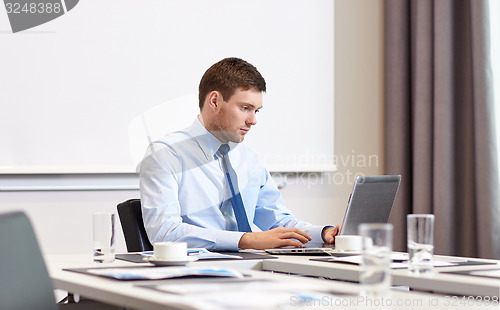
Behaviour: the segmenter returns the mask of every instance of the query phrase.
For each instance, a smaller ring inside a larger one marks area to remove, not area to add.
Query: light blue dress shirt
[[[220,158],[216,154],[221,144],[219,140],[203,127],[197,117],[192,125],[186,129],[168,134],[161,140],[152,143],[140,166],[140,187],[142,210],[145,227],[151,243],[167,241],[187,241],[188,247],[204,247],[210,250],[224,250],[237,251],[240,237],[245,233],[236,231],[236,226]],[[232,147],[227,155],[238,177],[238,185],[249,221],[253,231],[267,230],[281,226],[289,228],[297,228],[309,234],[312,238],[312,242],[323,242],[321,235],[323,227],[297,220],[286,207],[279,191],[269,173],[260,162],[255,152],[243,144],[228,143]]]

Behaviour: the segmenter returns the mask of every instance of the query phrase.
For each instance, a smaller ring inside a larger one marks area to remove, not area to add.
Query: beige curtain
[[[486,0],[385,0],[385,116],[386,120],[385,137],[385,165],[387,174],[402,174],[403,180],[390,220],[395,226],[395,250],[406,250],[406,215],[410,213],[435,213],[435,253],[442,254],[492,258],[500,258],[500,213],[499,188],[490,62],[488,6]]]

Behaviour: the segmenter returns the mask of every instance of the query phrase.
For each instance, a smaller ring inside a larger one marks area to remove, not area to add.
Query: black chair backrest
[[[30,222],[26,215],[21,212],[8,212],[0,215],[0,309],[5,310],[20,310],[31,309],[54,310],[59,308],[56,303],[51,280],[47,270],[35,235]]]
[[[143,222],[140,199],[131,199],[117,205],[117,208],[127,247],[128,252],[135,252],[150,251],[154,249],[148,238]]]

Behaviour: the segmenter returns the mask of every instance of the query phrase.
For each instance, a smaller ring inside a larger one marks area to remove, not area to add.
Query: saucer
[[[148,256],[143,258],[144,261],[149,262],[157,266],[182,266],[186,265],[191,262],[198,260],[198,258],[194,257],[188,257],[181,259],[156,259],[156,258],[152,256]]]

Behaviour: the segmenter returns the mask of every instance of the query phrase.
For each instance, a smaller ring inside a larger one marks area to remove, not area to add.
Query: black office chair
[[[128,252],[135,252],[150,251],[154,249],[148,238],[144,225],[141,209],[141,204],[139,199],[131,199],[117,205],[117,208],[127,247]]]
[[[44,310],[71,309],[90,309],[94,310],[99,309],[121,309],[121,308],[91,300],[80,303],[64,304],[58,305],[55,300],[53,286],[46,267],[35,235],[28,217],[23,212],[10,212],[8,213],[0,214],[0,309],[5,310],[15,310],[38,309]]]

